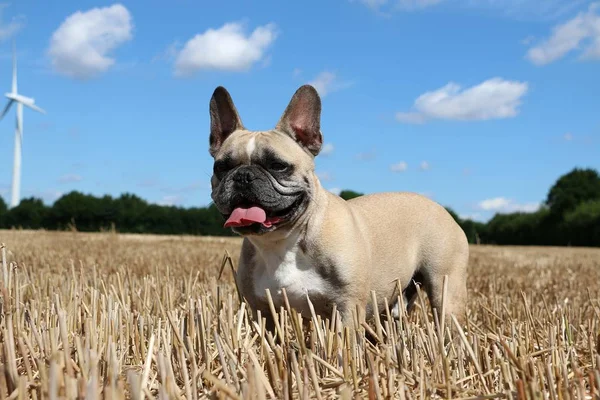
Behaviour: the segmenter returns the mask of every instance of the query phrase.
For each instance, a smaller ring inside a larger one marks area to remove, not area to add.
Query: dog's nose
[[[233,180],[238,183],[245,184],[247,184],[251,182],[257,178],[255,173],[251,168],[247,167],[241,167],[236,173],[233,177]]]

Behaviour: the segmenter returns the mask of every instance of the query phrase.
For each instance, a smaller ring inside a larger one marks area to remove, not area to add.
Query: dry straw
[[[275,333],[266,332],[263,318],[253,321],[248,305],[240,301],[233,279],[238,255],[240,239],[205,238],[13,231],[0,231],[2,246],[2,273],[0,307],[0,399],[200,399],[204,398],[261,399],[337,398],[408,399],[450,398],[455,399],[600,399],[600,249],[579,249],[472,247],[469,282],[469,317],[465,326],[431,313],[424,291],[419,291],[414,312],[391,321],[390,302],[401,299],[386,299],[379,319],[360,328],[375,337],[371,342],[341,326],[337,311],[330,316],[299,316],[286,300],[281,307],[271,303],[270,312],[276,319]]]

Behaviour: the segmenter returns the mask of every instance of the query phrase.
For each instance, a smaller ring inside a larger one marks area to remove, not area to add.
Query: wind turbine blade
[[[39,107],[33,104],[29,104],[29,103],[24,102],[20,104],[22,104],[30,108],[43,114],[46,114],[46,111]]]
[[[0,119],[2,119],[8,111],[13,103],[14,103],[14,100],[10,99],[2,112],[1,116],[0,114]]]
[[[16,94],[17,92],[17,71],[16,50],[16,46],[14,38],[13,40],[13,70],[12,89],[12,93]]]

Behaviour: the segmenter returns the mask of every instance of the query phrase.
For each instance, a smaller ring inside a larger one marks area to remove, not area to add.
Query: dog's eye
[[[269,169],[273,170],[271,171],[281,172],[286,171],[288,167],[289,166],[284,163],[280,162],[273,162],[269,164]]]
[[[213,167],[213,171],[216,176],[221,175],[228,171],[230,169],[230,165],[228,163],[224,162],[216,162]]]

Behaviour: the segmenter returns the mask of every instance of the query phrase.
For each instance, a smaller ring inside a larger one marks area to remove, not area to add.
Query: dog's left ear
[[[239,129],[245,129],[237,110],[229,93],[223,86],[219,86],[214,91],[210,101],[210,144],[209,151],[213,158],[225,140],[230,134]]]
[[[276,129],[280,129],[289,135],[310,152],[314,157],[320,152],[323,140],[320,128],[321,101],[317,91],[312,85],[302,85],[295,93],[276,126]]]

